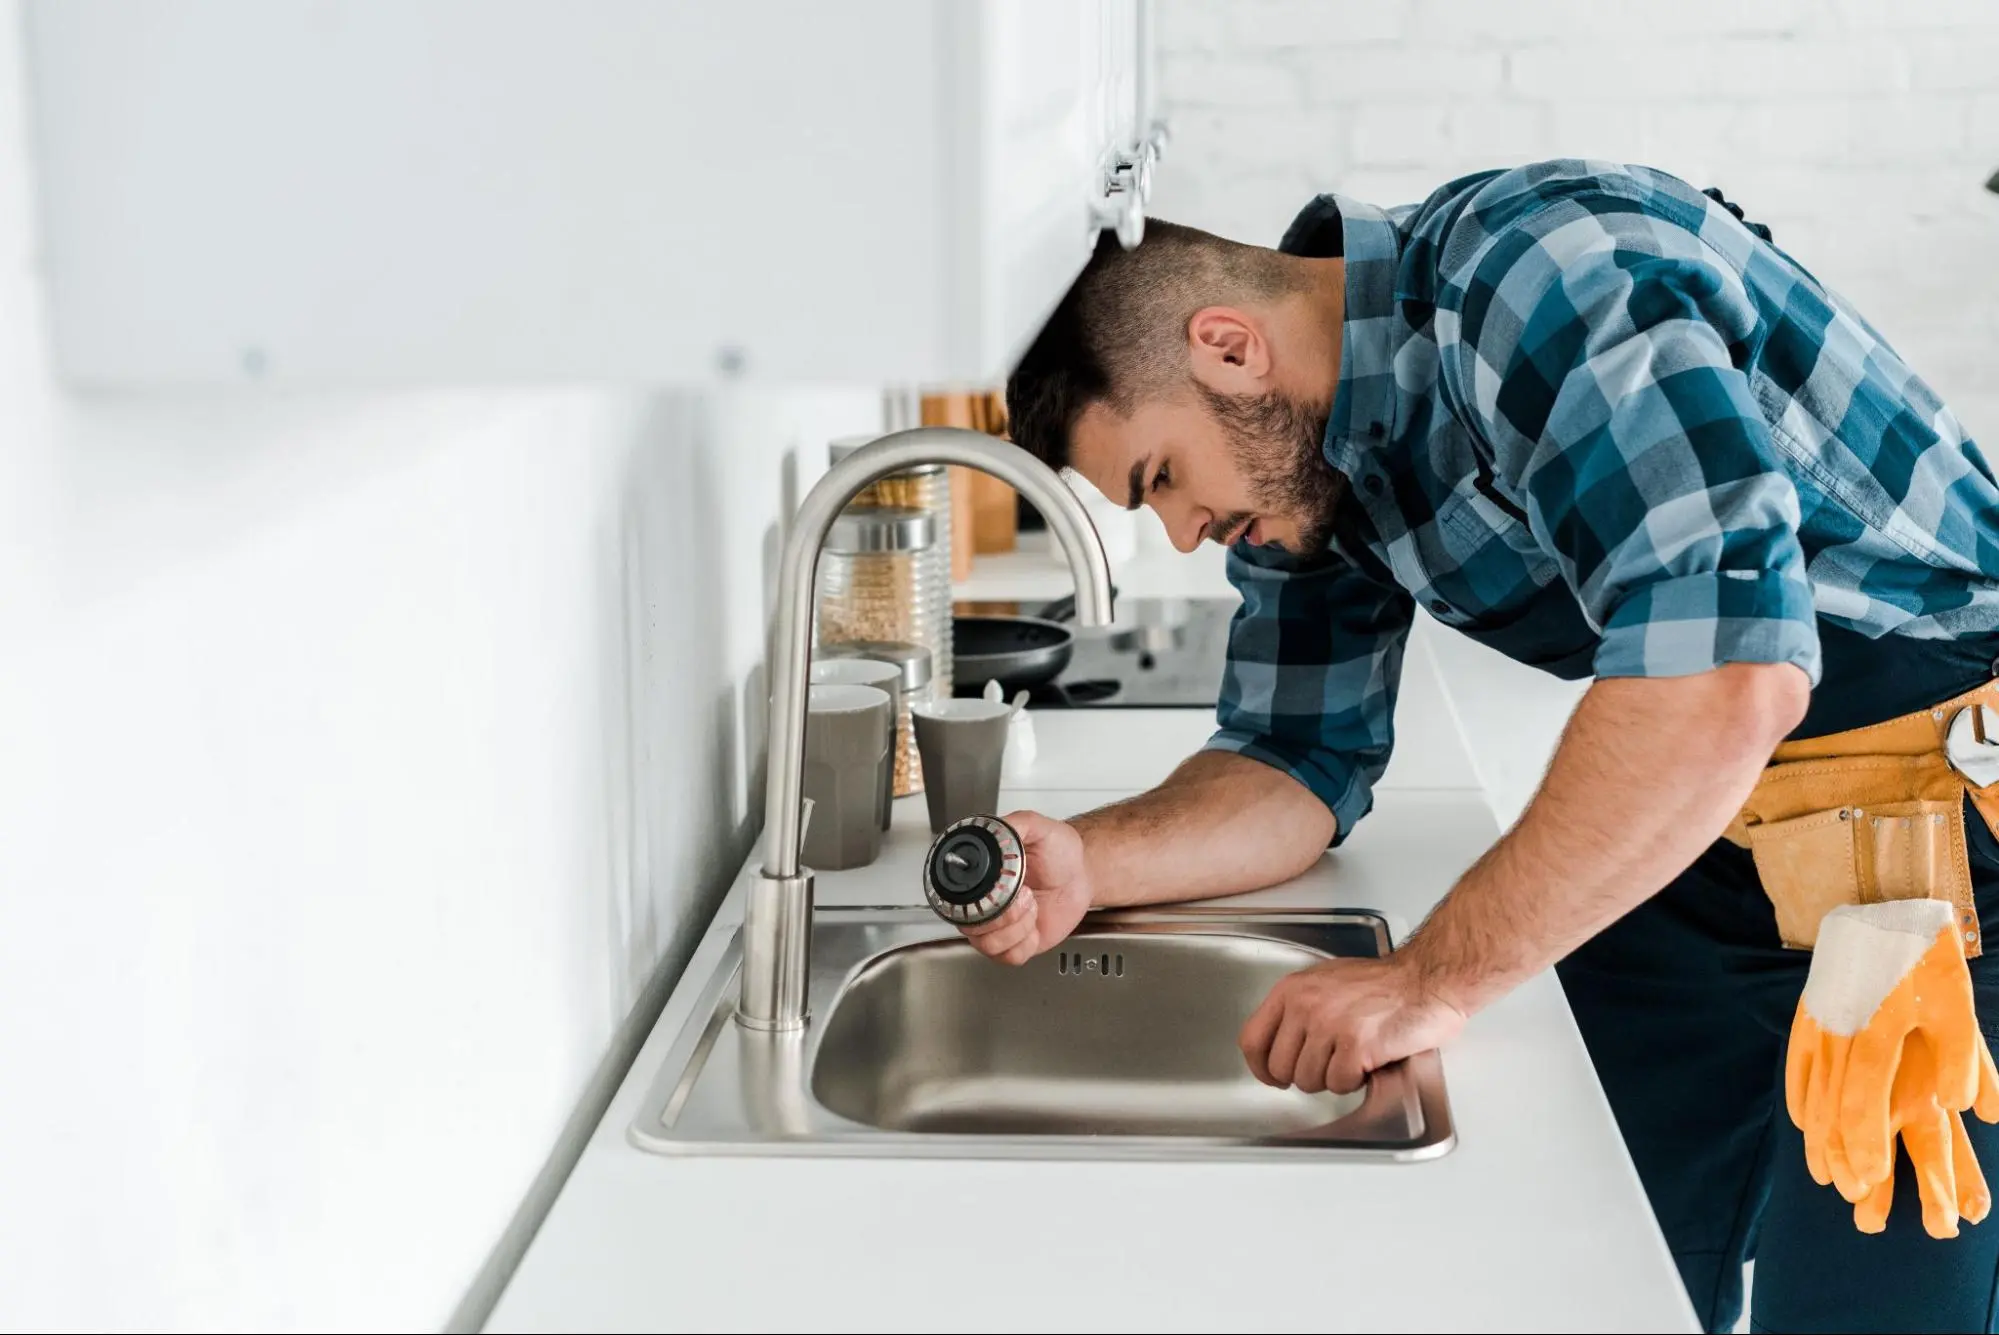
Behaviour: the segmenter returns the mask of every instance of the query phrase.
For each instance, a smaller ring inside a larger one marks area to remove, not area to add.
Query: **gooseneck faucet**
[[[1073,571],[1077,622],[1088,627],[1109,624],[1112,608],[1110,570],[1100,540],[1080,500],[1055,471],[1019,447],[980,432],[957,428],[921,427],[884,436],[833,465],[802,501],[783,553],[771,641],[769,741],[762,869],[750,886],[744,926],[742,978],[737,1020],[756,1030],[794,1030],[805,1025],[813,892],[812,873],[801,867],[803,767],[815,573],[821,546],[836,516],[859,490],[881,477],[924,464],[956,464],[984,471],[1015,487],[1041,512]]]

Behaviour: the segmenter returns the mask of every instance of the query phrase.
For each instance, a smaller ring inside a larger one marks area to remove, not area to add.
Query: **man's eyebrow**
[[[1144,492],[1145,471],[1149,462],[1149,455],[1132,464],[1128,478],[1128,497],[1126,507],[1127,511],[1136,511],[1142,504]]]

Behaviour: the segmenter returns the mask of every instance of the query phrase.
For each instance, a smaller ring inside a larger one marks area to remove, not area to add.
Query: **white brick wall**
[[[1999,164],[1999,0],[1385,0],[1157,0],[1163,102],[1176,137],[1154,201],[1159,215],[1269,245],[1309,195],[1328,188],[1389,204],[1417,199],[1457,173],[1553,156],[1597,156],[1645,163],[1724,190],[1820,277],[1850,297],[1944,393],[1987,447],[1999,453],[1999,198],[1980,189]]]

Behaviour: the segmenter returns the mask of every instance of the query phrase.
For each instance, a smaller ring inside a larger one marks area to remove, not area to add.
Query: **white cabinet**
[[[28,16],[46,269],[59,367],[76,382],[127,384],[697,381],[717,376],[816,381],[989,383],[1004,374],[1088,256],[1107,162],[1139,137],[1141,0],[408,0],[346,4],[283,0],[36,0]]]

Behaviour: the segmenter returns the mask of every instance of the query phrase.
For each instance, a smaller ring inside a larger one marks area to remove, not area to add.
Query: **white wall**
[[[877,423],[873,392],[677,396],[574,389],[355,396],[71,396],[50,382],[37,283],[16,4],[0,0],[0,1327],[432,1328],[444,1322],[542,1163],[592,1070],[658,961],[679,955],[748,846],[760,735],[762,624],[779,518],[816,470],[825,437]]]
[[[1158,177],[1155,213],[1241,239],[1271,244],[1310,195],[1327,188],[1385,204],[1413,201],[1459,173],[1560,155],[1643,161],[1724,193],[1774,229],[1778,242],[1860,306],[1991,447],[1999,428],[1999,199],[1980,188],[1999,163],[1999,3],[1989,0],[1676,0],[1666,5],[1567,0],[1158,0],[1162,95],[1175,139]],[[1540,677],[1454,636],[1437,635],[1438,656],[1501,820],[1510,822],[1530,793],[1578,690]]]

